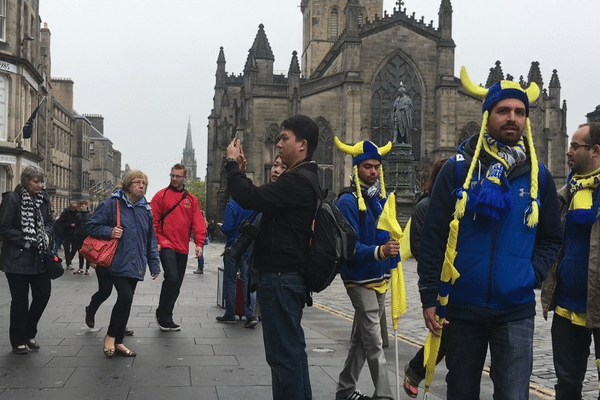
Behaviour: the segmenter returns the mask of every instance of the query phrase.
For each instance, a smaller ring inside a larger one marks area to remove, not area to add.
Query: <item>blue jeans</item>
[[[274,400],[301,400],[312,399],[304,333],[301,324],[303,309],[307,299],[307,289],[302,275],[296,271],[288,273],[260,273],[258,279],[258,297],[262,312],[262,323],[263,337],[267,361],[271,369],[272,381],[272,392]]]
[[[491,371],[490,375],[494,385],[494,400],[521,400],[529,398],[529,388],[533,357],[533,341],[534,319],[530,317],[522,320],[504,323],[484,322],[471,322],[456,320],[451,321],[447,328],[446,364],[449,372],[446,377],[448,400],[475,400],[479,399],[481,376],[489,344],[491,359]]]
[[[164,280],[162,284],[159,300],[159,304],[156,310],[156,314],[160,323],[168,324],[173,322],[173,310],[181,288],[187,265],[188,254],[177,253],[173,249],[163,248],[160,252],[160,258],[164,274]]]
[[[236,265],[235,260],[228,254],[223,255],[224,271],[224,277],[223,288],[225,300],[225,318],[235,319],[236,292],[237,278],[237,271],[239,270],[243,285],[244,300],[245,308],[245,315],[246,319],[254,318],[254,310],[256,294],[252,293],[248,296],[249,267],[247,263],[247,256],[243,255],[240,263]]]

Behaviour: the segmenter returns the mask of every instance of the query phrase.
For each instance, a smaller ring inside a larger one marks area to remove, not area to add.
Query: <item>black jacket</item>
[[[260,223],[260,232],[254,244],[253,252],[254,258],[253,266],[260,272],[286,272],[299,271],[302,267],[307,253],[312,232],[311,226],[316,211],[317,197],[309,181],[297,172],[300,169],[305,169],[315,174],[315,180],[318,168],[317,164],[313,162],[305,162],[284,172],[277,181],[257,187],[239,169],[237,162],[230,161],[226,165],[228,186],[228,190],[234,200],[244,209],[263,212]]]
[[[73,211],[68,207],[63,210],[57,221],[57,224],[60,224],[62,228],[62,236],[67,238],[71,237],[72,238],[76,236],[78,224],[79,224],[79,213],[77,210]]]
[[[38,249],[31,245],[24,239],[24,235],[21,228],[21,196],[20,187],[13,192],[7,192],[2,194],[2,202],[0,205],[0,236],[3,240],[2,249],[0,253],[0,269],[7,273],[15,273],[29,275],[39,274],[45,271]],[[42,190],[43,200],[41,210],[44,221],[46,232],[49,238],[51,237],[53,221],[50,211],[50,202],[47,193]]]

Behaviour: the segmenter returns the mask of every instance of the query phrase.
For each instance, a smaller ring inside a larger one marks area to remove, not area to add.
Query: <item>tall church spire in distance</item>
[[[195,157],[195,151],[192,144],[191,121],[189,117],[188,123],[185,147],[183,151],[183,157],[181,163],[186,167],[188,179],[197,179],[197,163]]]

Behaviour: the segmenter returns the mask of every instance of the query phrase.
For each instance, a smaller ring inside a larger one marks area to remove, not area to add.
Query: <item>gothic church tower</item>
[[[197,178],[197,162],[195,156],[195,151],[192,145],[191,124],[190,120],[188,120],[187,134],[186,139],[186,144],[183,150],[183,157],[181,163],[186,167],[187,173],[187,178],[191,180]]]

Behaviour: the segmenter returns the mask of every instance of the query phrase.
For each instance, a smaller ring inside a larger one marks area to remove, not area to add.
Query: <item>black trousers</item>
[[[112,310],[110,322],[107,332],[108,336],[115,337],[115,344],[119,344],[123,343],[126,327],[129,318],[135,290],[138,280],[134,278],[116,276],[108,274],[118,294],[117,300]]]
[[[596,330],[572,324],[569,320],[555,313],[554,313],[551,330],[554,366],[557,377],[557,384],[555,385],[556,399],[561,400],[581,399],[583,382],[586,373],[591,343],[592,335]],[[594,338],[596,349],[600,344],[594,334]]]
[[[63,246],[65,254],[65,261],[67,266],[70,266],[74,257],[78,250],[76,237],[72,236],[66,236],[64,237],[63,238]]]
[[[98,265],[95,270],[98,283],[98,291],[92,295],[88,309],[91,314],[95,315],[101,304],[109,298],[112,292],[113,282],[105,268]]]
[[[9,336],[12,347],[23,345],[30,339],[34,339],[37,333],[37,325],[48,303],[51,292],[51,281],[47,272],[41,274],[33,275],[6,273],[7,278],[11,295]],[[29,291],[30,287],[32,299],[31,305],[29,305]]]
[[[160,250],[160,257],[162,266],[164,273],[164,282],[163,280],[158,306],[156,312],[159,322],[167,324],[173,322],[173,309],[180,292],[187,265],[188,255],[176,252],[172,249],[165,248]]]

